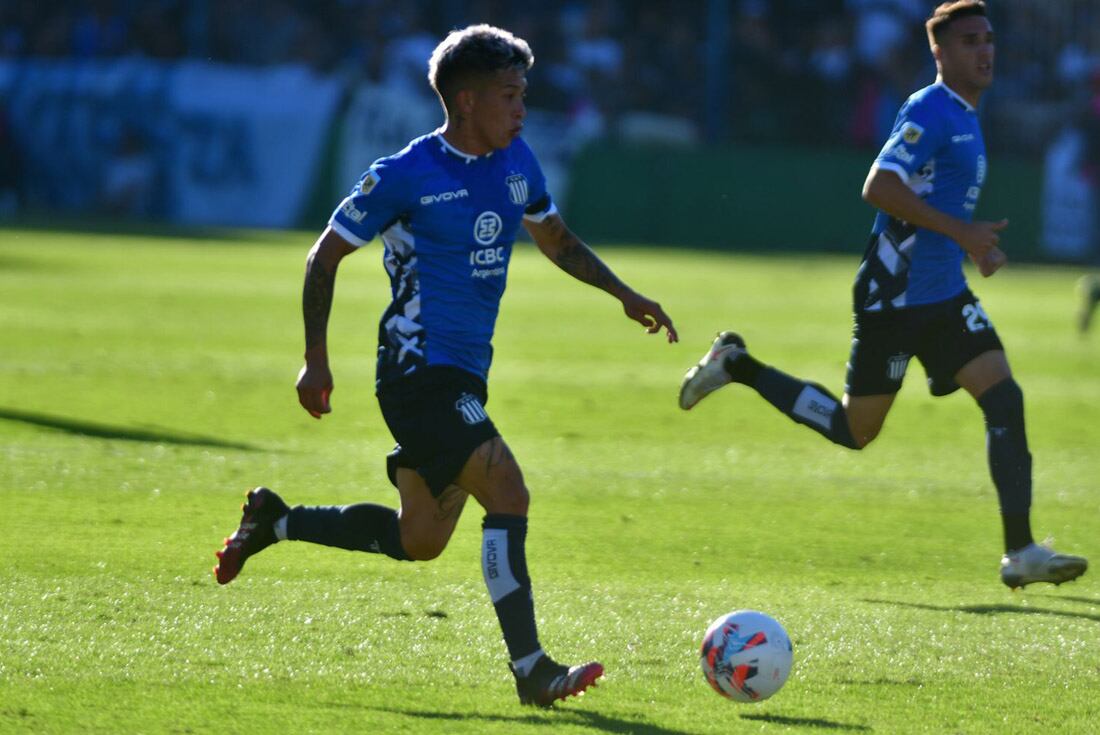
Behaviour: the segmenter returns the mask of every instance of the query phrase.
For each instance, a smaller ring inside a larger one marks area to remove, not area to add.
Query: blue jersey
[[[938,82],[913,94],[901,108],[890,136],[875,162],[879,168],[894,171],[929,205],[956,218],[971,222],[986,174],[985,148],[975,108],[943,84]],[[962,268],[964,252],[956,242],[942,234],[912,225],[879,211],[874,222],[871,241],[856,279],[855,310],[872,312],[940,302],[956,296],[967,287]]]
[[[519,137],[508,147],[483,156],[469,156],[450,145],[438,131],[413,140],[403,151],[374,162],[331,216],[329,226],[351,244],[360,248],[379,233],[384,245],[383,260],[391,282],[392,301],[379,322],[377,387],[429,365],[452,365],[487,379],[492,353],[491,340],[505,283],[513,244],[523,217],[538,222],[556,211],[534,154]]]

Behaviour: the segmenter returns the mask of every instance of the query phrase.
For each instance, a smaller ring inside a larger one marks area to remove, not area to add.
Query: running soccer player
[[[862,449],[878,435],[914,355],[923,363],[932,396],[946,396],[961,387],[973,396],[985,415],[989,468],[999,496],[1005,547],[1000,573],[1002,581],[1012,589],[1034,582],[1062,583],[1084,574],[1088,564],[1083,558],[1061,554],[1034,542],[1030,525],[1032,470],[1025,429],[1023,395],[1012,374],[1001,342],[981,303],[969,290],[961,267],[964,253],[974,261],[983,277],[992,276],[1007,260],[997,244],[1007,221],[973,221],[973,213],[988,169],[976,109],[982,93],[993,82],[994,34],[980,0],[942,3],[925,23],[938,74],[935,83],[913,94],[901,108],[891,135],[871,168],[862,192],[864,199],[879,209],[870,240],[854,283],[855,325],[844,396],[840,402],[820,385],[795,378],[753,359],[739,335],[724,331],[682,381],[678,403],[687,411],[714,390],[734,381],[752,387],[777,409],[836,443],[852,449]]]
[[[1077,317],[1077,325],[1080,333],[1085,334],[1090,328],[1093,316],[1100,301],[1100,276],[1087,275],[1081,277],[1077,284],[1077,289],[1079,301],[1079,307]]]
[[[303,295],[306,353],[297,384],[300,403],[315,419],[329,413],[333,379],[328,365],[326,333],[338,263],[380,234],[393,297],[379,324],[376,392],[383,417],[398,444],[387,458],[387,471],[400,496],[399,510],[368,503],[327,507],[289,507],[272,490],[262,487],[249,491],[239,526],[220,552],[215,572],[219,584],[232,582],[252,555],[281,540],[296,540],[385,555],[397,560],[431,560],[444,551],[470,494],[484,507],[481,568],[505,641],[521,703],[543,706],[582,692],[604,673],[599,662],[567,667],[546,656],[538,638],[525,552],[529,493],[518,463],[485,411],[492,336],[516,234],[522,221],[541,251],[567,273],[620,299],[627,316],[654,334],[665,328],[669,343],[678,340],[672,322],[657,303],[631,290],[566,226],[554,204],[535,156],[520,136],[525,118],[526,73],[534,61],[528,44],[504,30],[480,24],[450,33],[433,51],[427,75],[444,108],[444,127],[414,140],[400,152],[374,162],[335,211],[308,256]]]

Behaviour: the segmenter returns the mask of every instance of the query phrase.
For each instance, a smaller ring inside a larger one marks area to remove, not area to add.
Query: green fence
[[[875,211],[860,198],[861,187],[876,152],[768,147],[751,148],[719,147],[689,149],[665,147],[597,145],[584,150],[572,165],[570,190],[563,211],[572,228],[590,241],[646,243],[739,250],[790,250],[862,252]],[[1012,259],[1039,259],[1041,173],[1038,164],[993,156],[977,215],[986,219],[1010,218],[1010,226],[1001,242]]]

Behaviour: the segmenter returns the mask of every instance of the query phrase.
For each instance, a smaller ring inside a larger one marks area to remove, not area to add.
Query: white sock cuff
[[[278,540],[283,541],[287,539],[287,527],[288,515],[284,515],[276,521],[273,525],[275,535]]]

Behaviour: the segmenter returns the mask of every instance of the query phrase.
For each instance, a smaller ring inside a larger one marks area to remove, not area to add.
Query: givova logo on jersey
[[[488,419],[487,414],[481,403],[477,397],[473,395],[464,393],[455,404],[455,408],[460,414],[464,422],[469,425],[475,425]]]

